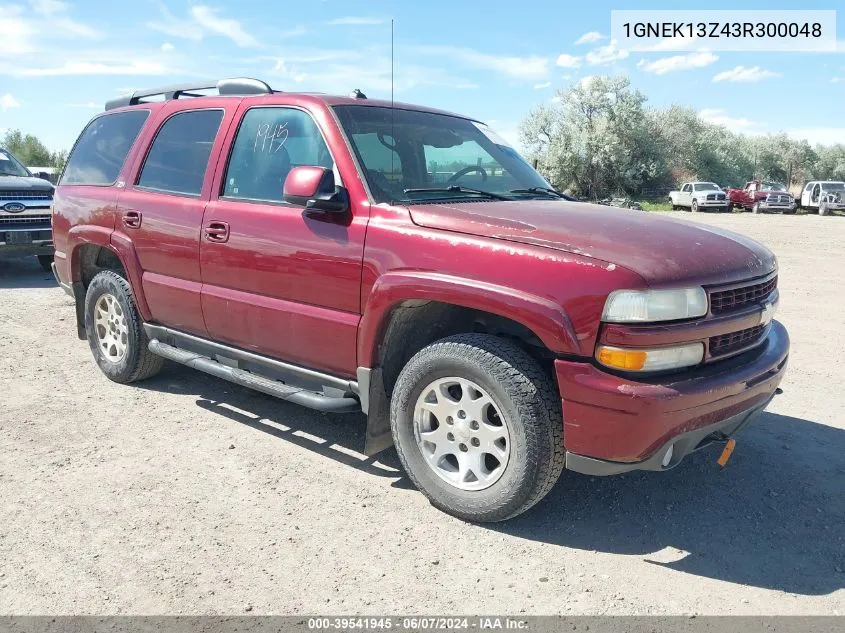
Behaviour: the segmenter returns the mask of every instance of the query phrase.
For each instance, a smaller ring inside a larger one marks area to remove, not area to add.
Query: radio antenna
[[[395,178],[395,171],[394,162],[396,151],[395,124],[394,90],[394,19],[391,17],[391,25],[390,38],[391,48],[391,60],[390,64],[391,76],[391,139],[393,146],[391,153],[391,176]]]

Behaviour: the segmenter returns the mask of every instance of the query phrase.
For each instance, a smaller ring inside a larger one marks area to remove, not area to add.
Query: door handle
[[[122,218],[123,223],[126,227],[131,228],[140,228],[142,220],[142,216],[141,212],[133,210],[125,212]]]
[[[213,221],[207,224],[204,228],[204,232],[208,241],[219,243],[223,243],[227,241],[229,237],[229,226],[227,222]]]

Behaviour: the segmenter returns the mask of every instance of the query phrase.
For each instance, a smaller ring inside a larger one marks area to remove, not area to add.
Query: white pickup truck
[[[683,184],[679,191],[670,191],[669,196],[673,210],[688,209],[693,212],[703,209],[715,209],[719,211],[725,211],[728,207],[728,201],[725,193],[717,184],[710,182],[688,182]]]
[[[820,215],[827,215],[832,211],[836,210],[845,211],[845,182],[837,181],[810,181],[805,186],[801,193],[801,206],[806,209],[817,209]]]

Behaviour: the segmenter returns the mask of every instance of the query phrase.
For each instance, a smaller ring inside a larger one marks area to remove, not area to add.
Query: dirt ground
[[[723,472],[715,463],[718,449],[700,452],[672,471],[596,479],[567,472],[545,501],[520,518],[495,526],[468,525],[439,512],[411,487],[392,452],[370,461],[362,456],[364,420],[360,415],[327,416],[272,399],[172,364],[156,378],[132,387],[110,383],[97,369],[86,343],[76,339],[72,303],[34,260],[0,261],[0,614],[189,614],[214,613],[333,614],[349,613],[706,614],[845,614],[845,403],[840,366],[845,355],[845,217],[721,215],[699,214],[695,220],[745,233],[767,244],[780,257],[781,319],[792,337],[792,355],[783,393],[753,425],[741,433],[732,461]]]

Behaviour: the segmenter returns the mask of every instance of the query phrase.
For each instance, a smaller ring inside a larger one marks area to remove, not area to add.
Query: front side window
[[[298,166],[317,166],[333,169],[333,160],[316,124],[309,114],[299,109],[284,107],[257,107],[247,111],[239,127],[232,149],[223,189],[223,196],[230,198],[277,202],[283,199],[284,182],[290,170]]]
[[[179,113],[169,118],[160,129],[150,149],[137,183],[139,187],[170,193],[195,196],[200,194],[212,147],[223,116],[223,110],[199,110]]]
[[[413,110],[393,109],[385,106],[338,106],[334,109],[359,161],[372,194],[377,203],[395,201],[407,203],[446,200],[470,200],[493,196],[514,199],[529,197],[557,197],[543,192],[551,186],[504,140],[483,124],[459,117]],[[469,190],[481,190],[481,194]]]
[[[149,110],[133,110],[100,116],[91,121],[81,134],[68,159],[60,184],[89,185],[111,185],[117,178],[129,152],[149,115]]]
[[[687,184],[682,187],[682,191],[684,192],[688,192],[692,190],[692,186],[688,184]]]

